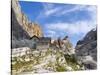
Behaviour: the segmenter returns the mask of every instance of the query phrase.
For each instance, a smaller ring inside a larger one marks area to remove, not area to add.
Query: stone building
[[[30,38],[32,39],[31,40],[35,42],[34,46],[35,44],[35,47],[34,48],[38,50],[42,49],[46,49],[50,47],[51,39],[50,37],[40,37],[34,36]]]

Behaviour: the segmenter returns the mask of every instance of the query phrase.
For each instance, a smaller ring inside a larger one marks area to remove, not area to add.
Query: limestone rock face
[[[12,37],[12,41],[14,41],[22,39],[28,39],[30,36],[28,34],[22,27],[19,23],[17,19],[13,9],[11,8],[12,15],[11,13],[12,16],[11,17],[12,21],[11,19],[11,31],[12,29],[11,33]]]
[[[84,63],[84,64],[87,69],[96,69],[97,67],[97,63],[96,65],[97,59],[97,31],[98,30],[94,29],[89,32],[87,34],[83,39],[84,40],[80,40],[77,42],[76,49],[76,54],[80,61],[81,59],[82,63]]]
[[[29,40],[33,35],[34,37],[34,35],[38,37],[42,37],[43,35],[41,27],[36,23],[33,23],[29,21],[27,17],[21,10],[21,8],[19,4],[18,0],[12,0],[11,13],[11,35],[12,41],[11,39],[12,45],[11,49],[12,48],[24,47],[28,46],[29,48],[31,46],[32,48],[33,43]]]
[[[41,37],[43,36],[41,27],[38,25],[39,24],[33,23],[28,20],[27,16],[21,11],[21,8],[20,6],[18,0],[12,0],[12,6],[11,7],[12,8],[12,25],[13,27],[12,27],[12,34],[14,29],[16,31],[16,34],[19,34],[20,35],[21,33],[17,33],[17,31],[20,31],[20,29],[18,28],[18,26],[22,27],[22,29],[29,35],[29,37],[31,37],[34,36],[35,34],[36,36]],[[17,23],[14,22],[15,19]],[[16,24],[17,28],[15,27]],[[20,38],[23,38],[23,37],[20,37]],[[17,26],[17,25],[19,25]],[[22,32],[22,33],[24,33]],[[23,35],[25,35],[23,34]],[[16,30],[15,29],[16,29]],[[16,37],[16,36],[15,36]]]

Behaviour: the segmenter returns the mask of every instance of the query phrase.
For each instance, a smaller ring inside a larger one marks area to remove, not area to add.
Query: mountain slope
[[[98,30],[94,29],[89,32],[87,34],[83,39],[84,40],[80,40],[77,42],[76,49],[76,54],[79,59],[80,60],[81,60],[84,65],[85,65],[86,69],[96,69],[97,67],[97,63],[96,65],[97,61],[97,31]]]

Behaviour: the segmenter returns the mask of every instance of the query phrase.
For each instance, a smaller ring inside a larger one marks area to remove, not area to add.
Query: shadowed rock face
[[[30,22],[27,17],[23,12],[22,14],[21,8],[19,4],[18,0],[12,0],[11,13],[11,44],[12,42],[11,48],[25,47],[28,46],[26,47],[31,47],[32,49],[33,42],[31,42],[30,38],[35,35],[35,36],[40,37],[42,37],[43,36],[41,28],[38,24]]]
[[[21,27],[27,32],[30,37],[34,36],[35,35],[39,37],[42,37],[43,36],[42,31],[42,30],[39,24],[32,22],[30,22],[26,15],[21,11],[21,6],[19,4],[18,0],[12,0],[12,8],[14,12],[14,15],[16,15],[12,17],[15,17]],[[33,15],[34,15],[34,14],[33,13]],[[13,22],[13,21],[12,20],[12,22]]]
[[[12,43],[11,48],[15,48],[20,47],[24,44],[25,45],[22,41],[19,40],[29,39],[30,37],[26,31],[21,27],[17,20],[15,16],[15,14],[12,8],[11,10],[12,14],[11,15],[12,20],[11,21],[11,34],[12,38],[11,43]]]
[[[77,42],[76,49],[76,54],[79,59],[80,60],[81,60],[83,64],[84,64],[87,69],[96,69],[97,67],[97,63],[96,65],[97,59],[97,30],[95,29],[96,30],[92,30],[89,32],[87,34],[83,39],[84,40],[80,40]],[[90,58],[91,58],[91,59],[90,60]]]
[[[34,41],[32,41],[30,40],[30,36],[28,34],[20,25],[15,16],[15,14],[13,10],[14,9],[11,9],[12,13],[11,16],[12,14],[11,19],[12,17],[11,27],[11,31],[12,29],[11,34],[11,39],[12,37],[11,42],[12,43],[11,48],[27,47],[32,48],[34,47]]]
[[[28,34],[21,26],[18,22],[15,16],[14,10],[11,8],[11,13],[12,11],[11,17],[12,21],[11,19],[11,31],[12,29],[11,33],[12,37],[12,40],[18,40],[25,39],[29,39],[30,36]]]

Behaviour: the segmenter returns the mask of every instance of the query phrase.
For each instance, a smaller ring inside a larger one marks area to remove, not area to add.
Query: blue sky
[[[23,12],[27,15],[28,19],[32,22],[34,22],[38,23],[41,27],[44,33],[44,36],[49,37],[53,37],[51,38],[55,39],[59,37],[63,38],[64,36],[68,35],[70,39],[70,40],[73,44],[75,47],[76,42],[81,39],[85,36],[87,32],[96,27],[97,22],[96,21],[96,17],[97,19],[96,15],[97,11],[96,10],[96,6],[90,5],[83,5],[67,4],[63,4],[53,3],[37,2],[31,2],[19,1],[21,8],[22,12]]]

